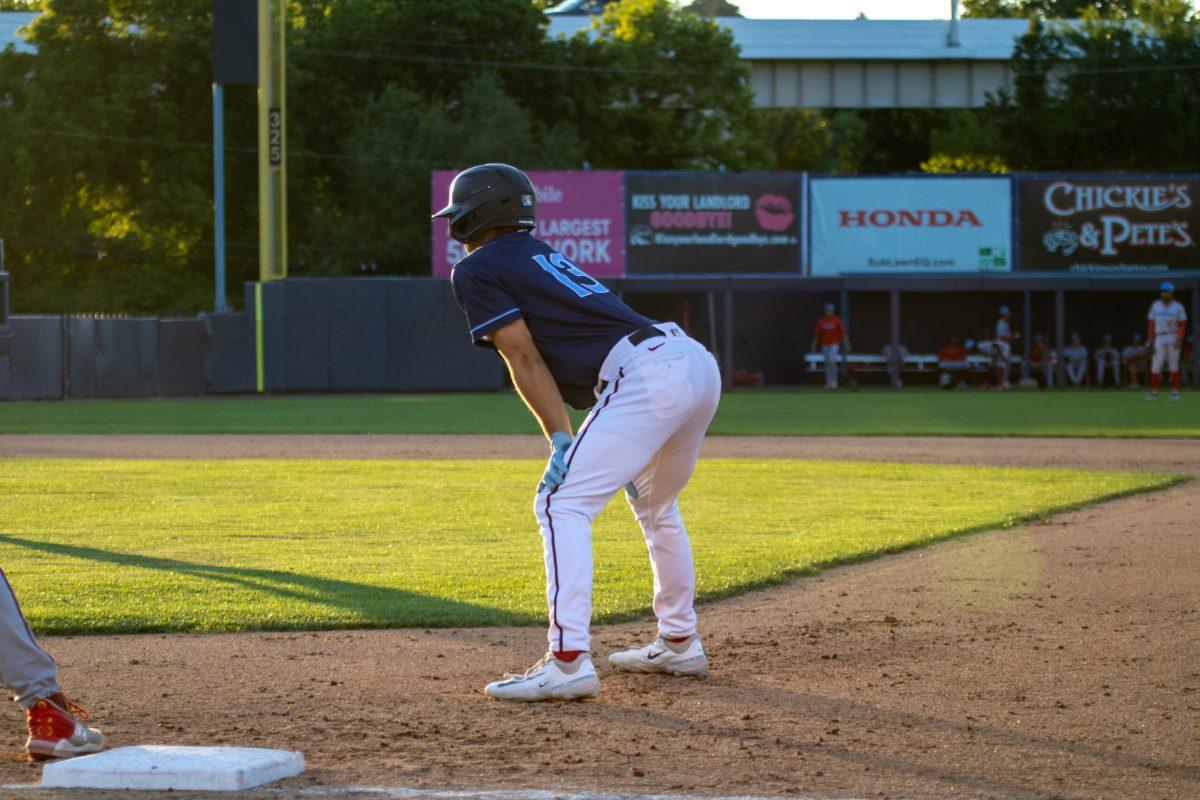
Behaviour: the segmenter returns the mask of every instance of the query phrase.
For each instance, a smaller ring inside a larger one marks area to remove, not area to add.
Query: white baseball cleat
[[[548,652],[542,659],[522,674],[509,674],[502,680],[486,685],[485,692],[488,696],[497,700],[523,702],[536,702],[550,700],[572,700],[597,697],[600,692],[600,684],[589,655],[583,653],[570,663],[558,660]]]
[[[611,654],[609,658],[610,665],[617,670],[641,673],[664,673],[676,676],[703,676],[707,674],[708,661],[698,635],[694,635],[689,641],[676,644],[667,642],[660,637],[649,645]]]
[[[1170,395],[1170,400],[1180,400],[1180,394],[1178,390],[1173,390]]]
[[[1145,399],[1148,400],[1156,400],[1158,395],[1157,396],[1157,391],[1149,391]]]

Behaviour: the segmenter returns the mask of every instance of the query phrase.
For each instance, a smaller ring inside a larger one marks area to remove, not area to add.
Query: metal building
[[[759,108],[970,108],[984,105],[988,94],[1013,87],[1010,60],[1016,40],[1028,30],[1029,21],[1005,19],[929,20],[784,20],[717,18],[716,23],[729,29],[751,69],[751,82]],[[550,34],[570,36],[590,26],[589,15],[551,15]]]

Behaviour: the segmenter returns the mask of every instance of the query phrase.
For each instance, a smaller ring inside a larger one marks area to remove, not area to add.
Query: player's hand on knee
[[[557,488],[565,478],[567,473],[566,453],[572,441],[572,437],[564,431],[555,431],[551,437],[551,443],[552,453],[549,459],[543,476],[538,489],[539,493]]]

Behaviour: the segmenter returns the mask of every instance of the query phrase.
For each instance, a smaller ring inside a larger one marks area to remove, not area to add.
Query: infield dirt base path
[[[544,651],[540,629],[414,630],[203,636],[71,637],[45,642],[61,661],[65,686],[85,703],[114,743],[231,744],[299,749],[309,758],[307,775],[251,797],[322,796],[321,788],[350,785],[736,795],[947,798],[1200,798],[1200,485],[1194,481],[1156,494],[1122,499],[1014,529],[965,537],[701,607],[702,631],[713,662],[710,678],[695,680],[613,674],[603,659],[611,650],[648,640],[651,621],[599,628],[595,646],[604,692],[597,702],[532,706],[494,704],[482,695],[481,686],[506,671],[524,669]],[[705,455],[914,461],[1200,472],[1200,441],[985,439],[728,439],[711,439]],[[438,437],[0,437],[0,456],[277,457],[542,457],[545,448],[535,439]],[[14,710],[0,721],[0,741],[12,742],[0,764],[0,784],[33,782],[39,772],[20,762],[21,720]],[[52,793],[14,791],[8,795],[50,798]]]

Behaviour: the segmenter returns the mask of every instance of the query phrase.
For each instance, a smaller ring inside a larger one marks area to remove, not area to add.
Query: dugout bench
[[[842,355],[839,359],[846,371],[856,373],[887,373],[887,360],[882,354],[864,354],[852,353],[847,355]],[[924,354],[911,354],[903,360],[902,373],[935,373],[939,371],[939,360],[936,355]],[[994,362],[991,356],[980,354],[970,354],[967,358],[972,373],[985,373],[992,368]],[[810,353],[805,356],[806,371],[812,373],[822,373],[825,368],[825,357],[819,353]],[[1014,354],[1009,361],[1015,368],[1020,366],[1022,358]]]

